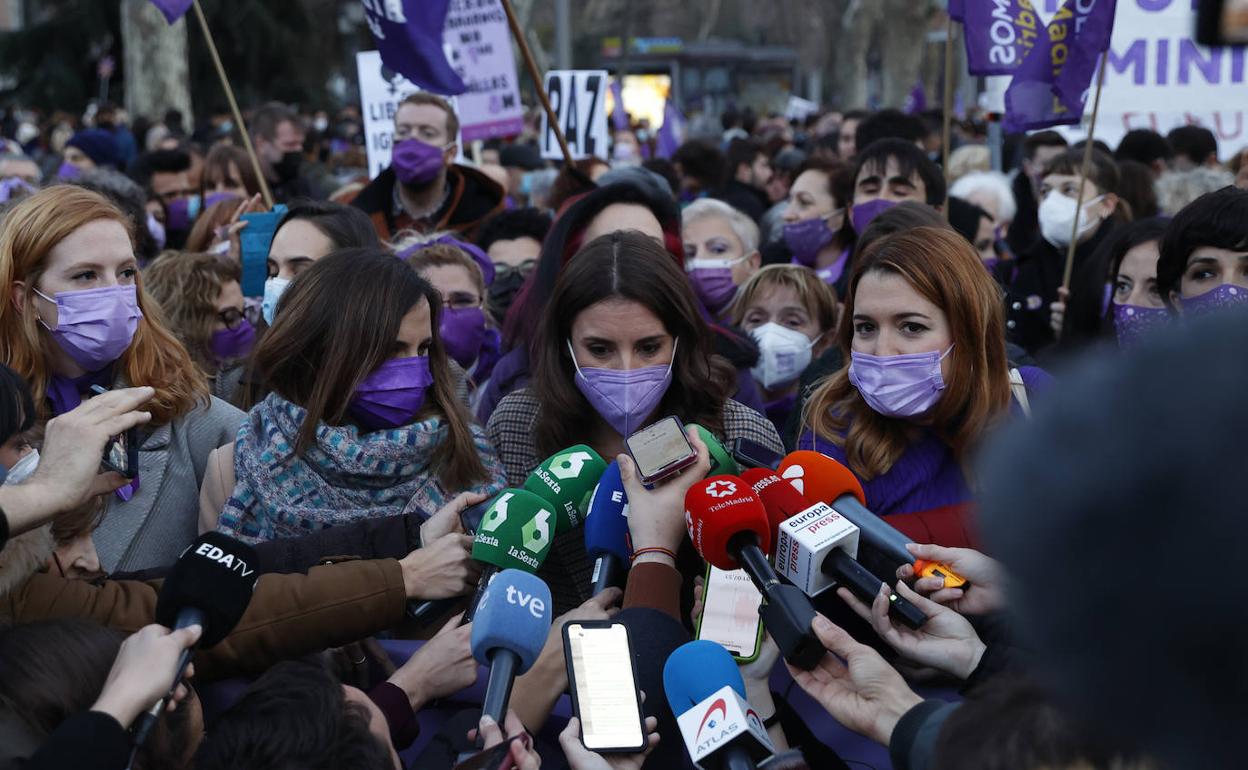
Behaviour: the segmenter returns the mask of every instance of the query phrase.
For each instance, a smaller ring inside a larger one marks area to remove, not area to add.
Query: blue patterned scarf
[[[251,410],[235,441],[236,486],[219,520],[218,530],[251,543],[296,535],[360,520],[418,511],[429,516],[460,492],[471,491],[491,494],[505,487],[504,471],[495,451],[477,425],[472,428],[477,450],[491,479],[465,490],[445,490],[433,472],[432,461],[449,433],[444,420],[439,417],[399,428],[363,433],[354,425],[332,426],[321,423],[316,430],[315,442],[298,458],[293,450],[307,411],[272,393]]]

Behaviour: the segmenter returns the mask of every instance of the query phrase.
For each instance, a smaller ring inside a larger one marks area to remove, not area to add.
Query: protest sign
[[[545,88],[573,158],[577,160],[592,157],[607,158],[609,150],[609,140],[606,92],[609,78],[605,70],[556,70],[546,73]],[[544,114],[541,129],[541,156],[562,161],[563,157],[554,132]]]
[[[450,53],[451,64],[467,86],[467,91],[458,96],[458,114],[460,119],[462,141],[470,143],[475,141],[514,135],[524,130],[523,106],[520,98],[511,38],[505,14],[498,0],[452,0],[446,19],[444,42]]]

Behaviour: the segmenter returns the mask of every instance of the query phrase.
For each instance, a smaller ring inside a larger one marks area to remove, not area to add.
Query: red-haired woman
[[[145,385],[157,392],[147,407],[153,420],[139,432],[138,478],[111,498],[105,521],[94,537],[105,570],[127,571],[170,565],[197,534],[197,502],[209,451],[232,441],[244,415],[233,407],[210,396],[206,377],[164,322],[158,305],[143,291],[128,218],[101,195],[81,188],[57,185],[28,197],[7,212],[0,242],[0,358],[31,386],[40,421],[68,411],[93,395],[92,386]]]

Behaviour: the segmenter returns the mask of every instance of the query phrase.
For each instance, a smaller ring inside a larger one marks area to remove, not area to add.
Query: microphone
[[[748,474],[772,521],[779,519],[775,564],[778,573],[813,597],[839,583],[850,589],[860,600],[870,604],[885,582],[857,562],[860,529],[825,503],[809,506],[805,498],[773,472],[759,469]],[[890,588],[889,611],[893,618],[915,630],[927,621],[927,614]]]
[[[552,621],[552,603],[549,588],[539,577],[519,570],[506,569],[498,573],[483,594],[471,632],[471,647],[474,658],[490,670],[481,712],[502,726],[515,677],[526,673],[539,656],[548,638]]]
[[[865,507],[865,497],[860,482],[848,468],[830,457],[814,451],[801,450],[790,453],[780,465],[779,474],[809,500],[825,502],[861,530],[861,540],[891,562],[894,568],[906,564],[913,564],[916,575],[923,577],[942,577],[947,588],[964,588],[969,582],[943,563],[918,560],[905,547],[911,540]]]
[[[670,709],[676,716],[687,751],[696,766],[705,770],[745,770],[757,767],[757,762],[771,756],[775,749],[760,718],[745,698],[744,682],[735,661],[721,645],[705,640],[698,640],[682,645],[669,656],[663,671],[663,685]]]
[[[548,502],[557,516],[556,533],[562,533],[582,524],[595,486],[607,468],[606,462],[588,445],[578,444],[563,450],[548,458],[532,471],[524,483],[523,488]]]
[[[798,668],[811,670],[826,651],[810,627],[816,612],[808,597],[795,587],[781,583],[766,556],[771,547],[772,531],[765,508],[752,489],[742,478],[733,476],[714,476],[696,484],[685,494],[686,524],[695,548],[704,560],[723,570],[745,569],[765,600],[759,609],[760,617],[787,661]]]
[[[628,520],[629,505],[622,482],[618,463],[613,461],[606,468],[592,494],[584,527],[585,542],[587,554],[594,562],[592,582],[592,595],[596,596],[611,587],[624,585],[624,575],[628,572],[630,554]]]
[[[251,546],[217,532],[208,532],[193,541],[182,553],[162,584],[155,609],[155,621],[176,631],[199,623],[203,632],[196,645],[182,652],[169,693],[148,711],[140,716],[135,731],[135,746],[142,745],[183,675],[194,649],[198,647],[209,648],[221,641],[236,627],[250,603],[259,575],[256,554]]]
[[[740,475],[740,468],[733,456],[715,436],[705,428],[697,424],[688,425],[696,429],[699,436],[708,449],[711,466],[707,476],[722,475]]]
[[[509,488],[501,491],[484,515],[474,538],[471,554],[473,559],[485,565],[475,593],[465,613],[461,624],[472,622],[487,589],[493,579],[504,570],[515,570],[535,574],[548,555],[553,542],[556,513],[550,504],[533,493],[520,489]]]

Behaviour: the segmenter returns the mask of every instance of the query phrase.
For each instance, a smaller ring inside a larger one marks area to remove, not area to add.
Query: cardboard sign
[[[443,40],[453,67],[468,87],[468,91],[458,96],[458,113],[461,123],[461,141],[468,142],[515,135],[524,131],[524,110],[520,97],[510,32],[505,14],[498,0],[452,0],[448,11]]]
[[[605,70],[554,70],[546,73],[545,86],[552,106],[566,139],[573,158],[578,160],[593,157],[605,159],[609,156],[609,136],[606,92],[608,87],[609,76]],[[541,131],[541,154],[543,158],[563,160],[563,155],[556,136],[543,112]]]

